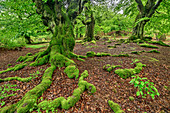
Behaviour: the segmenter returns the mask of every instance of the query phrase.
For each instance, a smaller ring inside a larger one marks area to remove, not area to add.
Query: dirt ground
[[[81,74],[84,70],[88,70],[89,76],[85,80],[90,83],[94,84],[97,90],[94,94],[90,94],[86,91],[81,95],[81,99],[76,103],[76,105],[68,110],[57,109],[59,113],[113,113],[107,102],[110,100],[119,104],[126,113],[145,113],[143,112],[152,113],[169,113],[170,111],[170,62],[170,48],[157,45],[160,49],[156,49],[161,53],[142,53],[139,55],[133,54],[129,54],[133,51],[140,51],[144,50],[148,51],[153,49],[150,48],[141,47],[134,43],[125,44],[117,45],[116,48],[108,49],[107,45],[113,45],[117,42],[107,43],[103,40],[99,40],[96,44],[87,44],[89,45],[76,44],[74,49],[74,53],[81,55],[85,55],[87,51],[102,52],[107,52],[113,54],[123,54],[128,53],[131,57],[113,57],[109,56],[101,57],[93,57],[84,59],[85,62],[73,59],[76,63]],[[154,100],[148,95],[145,99],[140,96],[136,96],[137,87],[136,88],[128,82],[132,79],[131,78],[123,79],[113,72],[115,69],[109,73],[109,72],[103,70],[103,66],[107,64],[121,65],[123,69],[126,68],[133,68],[136,66],[132,64],[132,59],[139,59],[141,63],[146,64],[142,71],[138,75],[141,77],[146,77],[155,84],[155,86],[160,94],[160,96],[156,96]],[[24,95],[27,91],[33,88],[41,82],[41,78],[46,68],[47,68],[51,65],[47,64],[42,66],[32,67],[28,66],[21,70],[8,72],[0,75],[0,78],[12,77],[16,76],[23,77],[29,77],[31,73],[35,73],[38,69],[39,72],[38,77],[34,79],[27,83],[22,82],[14,80],[6,82],[1,82],[0,86],[4,84],[18,84],[15,88],[19,88],[21,90],[8,92],[10,94],[18,93],[16,96],[8,97],[1,100],[6,102],[5,106],[19,101]],[[64,68],[57,68],[53,74],[53,82],[49,88],[45,91],[41,97],[39,97],[39,103],[43,100],[53,100],[58,97],[62,96],[66,98],[72,95],[74,89],[78,87],[78,79],[69,79],[64,72]],[[37,53],[40,49],[23,48],[21,51],[14,51],[0,50],[0,70],[3,70],[13,66],[17,64],[16,61],[19,56],[26,55],[26,53]],[[136,99],[133,101],[129,101],[129,96],[132,96]],[[169,88],[165,88],[166,85]],[[156,59],[158,60],[153,60],[153,58]],[[6,65],[11,64],[11,66]],[[46,111],[41,111],[44,113]],[[34,112],[39,112],[35,111],[31,111]]]

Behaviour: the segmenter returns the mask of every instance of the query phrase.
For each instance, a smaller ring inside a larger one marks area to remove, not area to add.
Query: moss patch
[[[141,68],[147,65],[140,63],[136,63],[136,67],[134,69],[130,68],[132,69],[125,69],[127,68],[123,69],[119,69],[115,70],[115,73],[119,75],[121,78],[125,79],[135,74],[141,73],[139,72],[143,69]]]
[[[88,51],[86,54],[87,57],[93,57],[97,54],[93,51]]]
[[[126,113],[122,110],[121,109],[121,108],[119,104],[112,102],[114,101],[109,100],[108,103],[112,110],[116,113]]]

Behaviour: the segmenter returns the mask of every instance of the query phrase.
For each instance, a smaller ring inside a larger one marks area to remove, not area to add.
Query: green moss
[[[77,87],[73,92],[72,96],[70,96],[66,99],[63,97],[56,98],[55,100],[51,101],[46,101],[46,100],[38,104],[38,108],[40,108],[44,110],[50,110],[55,109],[60,106],[62,109],[66,109],[66,110],[70,108],[71,107],[73,107],[76,103],[77,102],[79,101],[81,97],[79,96],[85,91],[83,90],[87,89],[92,93],[96,92],[96,90],[95,86],[91,84],[86,81],[83,80],[84,78],[88,76],[88,72],[86,69],[81,75],[81,77],[79,79],[78,89]]]
[[[146,52],[149,53],[159,53],[161,52],[154,49]]]
[[[93,51],[90,51],[86,53],[86,56],[89,57],[93,57],[97,54]]]
[[[105,52],[100,53],[98,52],[95,56],[99,57],[106,56],[111,56],[111,54],[109,53],[103,53]]]
[[[96,41],[94,40],[93,39],[90,43],[96,44]]]
[[[7,77],[9,78],[0,79],[0,82],[6,81],[17,80],[23,82],[28,82],[33,78],[31,77],[24,78],[18,77]]]
[[[76,43],[83,43],[83,40],[75,40]]]
[[[0,71],[0,74],[5,73],[9,71],[11,71],[15,69],[15,67],[12,67],[8,68],[5,70]]]
[[[59,53],[54,52],[53,54],[53,51],[50,55],[50,63],[58,67],[64,67],[67,60],[67,58],[63,55]],[[68,60],[68,62],[69,62],[69,61]]]
[[[107,65],[103,66],[103,69],[109,72],[110,72],[116,68],[118,67],[122,67],[119,65],[115,65],[105,64]]]
[[[22,69],[26,66],[28,65],[26,63],[22,63],[20,64],[15,65],[14,70],[12,71],[16,71]]]
[[[80,58],[77,58],[77,60],[85,62],[85,60]]]
[[[110,55],[113,57],[129,57],[129,55],[127,54],[121,54],[117,55]]]
[[[43,57],[38,59],[34,62],[29,65],[31,66],[37,66],[42,65],[48,63],[50,55],[47,55],[43,56]]]
[[[136,63],[136,67],[134,69],[130,68],[132,69],[125,69],[127,68],[123,69],[119,69],[115,70],[115,73],[119,75],[121,78],[125,79],[135,74],[141,73],[139,72],[143,69],[141,68],[147,65],[140,63]]]
[[[87,75],[89,75],[87,70],[86,70],[81,74],[82,75],[80,76],[85,78],[89,76]]]
[[[143,44],[140,44],[141,47],[154,48],[159,48],[156,46],[147,44],[147,43]]]
[[[76,80],[79,76],[79,72],[78,67],[77,69],[75,65],[71,66],[71,65],[67,67],[66,67],[64,71],[67,75],[69,78],[74,78],[75,76]]]
[[[162,46],[170,47],[170,45],[163,43],[165,42],[159,41],[148,41],[148,43],[157,44],[161,45]]]
[[[122,110],[121,109],[121,108],[119,104],[112,102],[114,101],[109,100],[108,103],[112,110],[116,113],[126,113]]]
[[[129,96],[129,100],[132,101],[134,100],[134,97],[133,96]]]

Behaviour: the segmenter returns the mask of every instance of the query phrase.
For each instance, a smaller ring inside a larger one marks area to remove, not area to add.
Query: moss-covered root
[[[28,82],[33,79],[32,78],[32,77],[23,78],[19,77],[7,77],[9,78],[0,79],[0,82],[9,81],[13,80],[17,80],[23,82]]]
[[[75,65],[71,65],[67,67],[66,67],[64,71],[67,75],[69,78],[74,78],[75,76],[76,80],[79,76],[79,70]]]
[[[128,69],[119,69],[115,70],[115,73],[119,75],[121,78],[125,79],[135,74],[141,73],[139,72],[143,69],[141,68],[147,65],[140,63],[136,63],[136,67],[133,69],[134,68]]]
[[[48,63],[50,55],[49,54],[44,56],[40,58],[38,58],[34,61],[36,62],[31,63],[30,66],[37,66],[42,65]]]
[[[68,109],[72,107],[77,103],[75,102],[78,102],[80,98],[80,96],[84,91],[86,89],[90,90],[91,94],[92,93],[96,92],[96,90],[95,86],[91,84],[86,81],[84,81],[84,78],[88,76],[88,72],[86,69],[81,75],[80,79],[79,77],[79,82],[78,86],[80,86],[74,90],[72,96],[71,96],[66,99],[63,97],[56,98],[55,100],[51,101],[46,101],[46,100],[41,102],[41,103],[38,104],[38,108],[40,108],[44,110],[50,110],[55,109],[60,106],[63,109]]]
[[[161,52],[155,49],[152,50],[146,52],[149,53],[159,53]]]
[[[109,100],[108,103],[112,110],[116,113],[126,113],[122,110],[121,109],[121,108],[119,104],[112,102],[114,101]]]
[[[165,42],[159,41],[148,41],[148,43],[157,44],[163,46],[170,47],[170,45],[163,43]]]
[[[1,71],[0,70],[0,74],[10,71],[16,71],[21,69],[28,65],[27,63],[20,63],[22,64],[18,64],[13,67],[11,67],[5,70]]]
[[[113,57],[129,57],[129,55],[127,54],[120,54],[116,55],[110,55]]]
[[[9,106],[5,107],[4,107],[0,109],[0,113],[13,113],[8,111],[11,111],[19,113],[25,113],[29,112],[30,109],[34,107],[37,101],[37,98],[42,95],[43,92],[51,85],[52,81],[52,76],[53,72],[56,68],[57,67],[53,65],[47,69],[44,74],[42,78],[42,82],[31,90],[27,92],[23,98],[16,104],[11,105],[8,107]]]
[[[154,48],[159,48],[157,46],[148,44],[146,43],[142,44],[140,44],[141,47]]]
[[[116,68],[118,67],[122,67],[119,65],[112,65],[108,64],[104,66],[103,65],[103,69],[109,72],[110,72]]]
[[[109,53],[105,53],[103,52],[99,53],[98,51],[97,55],[94,51],[88,51],[86,54],[87,57],[94,57],[95,56],[99,57],[106,56],[111,56],[111,54]]]

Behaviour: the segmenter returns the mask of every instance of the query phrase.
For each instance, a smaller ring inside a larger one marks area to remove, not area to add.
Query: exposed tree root
[[[133,69],[134,68],[128,69],[124,68],[126,69],[119,69],[115,70],[115,73],[119,75],[121,78],[125,79],[135,74],[137,74],[141,72],[143,66],[144,67],[147,65],[140,63],[136,63],[136,67]]]
[[[114,101],[109,100],[108,103],[112,110],[116,113],[126,113],[122,110],[121,109],[121,108],[119,104],[112,102]]]
[[[86,69],[81,75],[80,79],[79,77],[79,81],[78,85],[79,87],[74,90],[72,96],[71,96],[66,99],[63,97],[61,97],[57,98],[52,101],[46,101],[48,100],[42,101],[42,102],[38,104],[38,108],[45,110],[52,110],[58,108],[56,107],[60,107],[64,109],[69,109],[69,108],[74,106],[76,102],[80,99],[80,95],[84,92],[85,89],[88,89],[90,93],[95,93],[96,91],[96,89],[94,85],[89,83],[86,81],[84,81],[84,78],[88,76],[88,73]]]
[[[119,57],[129,57],[129,55],[128,54],[124,54],[112,55],[109,53],[105,53],[103,52],[99,53],[98,51],[97,55],[94,51],[88,51],[86,54],[87,57],[92,57],[96,56],[99,57],[106,56]]]
[[[33,79],[32,78],[32,77],[23,78],[19,77],[7,77],[9,78],[0,79],[0,82],[9,81],[13,80],[17,80],[23,82],[28,82]]]
[[[23,98],[18,103],[7,106],[0,109],[0,112],[3,113],[15,113],[13,112],[20,113],[25,113],[29,111],[30,109],[34,107],[37,101],[37,98],[41,96],[44,91],[51,85],[52,81],[52,76],[53,72],[56,68],[56,66],[54,65],[50,65],[52,66],[48,68],[45,72],[42,79],[42,82],[31,90],[27,92]]]

